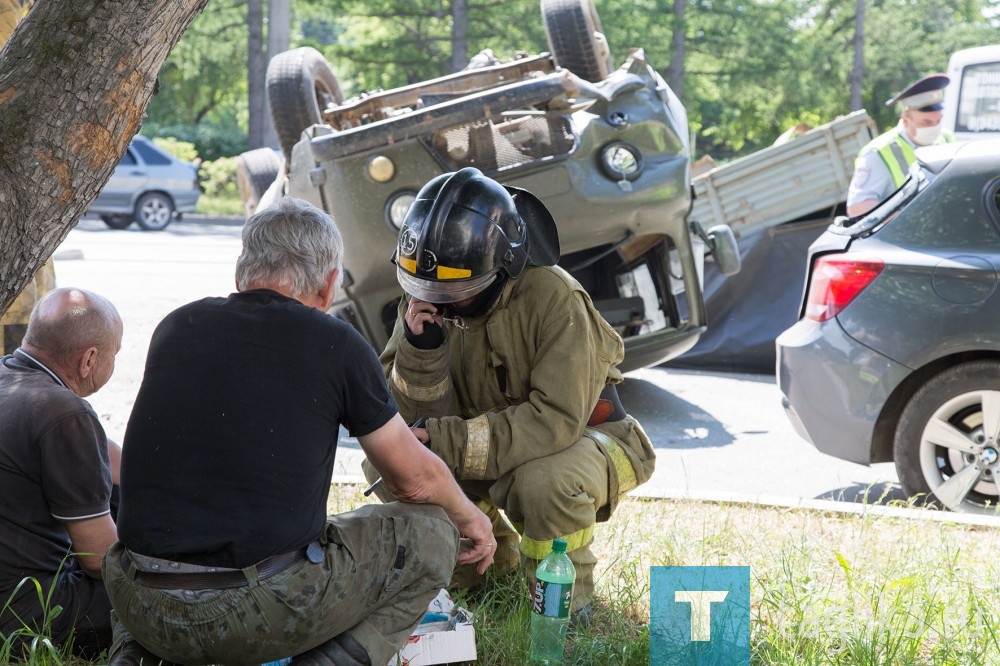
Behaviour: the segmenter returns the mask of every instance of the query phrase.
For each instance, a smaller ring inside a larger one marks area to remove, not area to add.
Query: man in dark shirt
[[[111,646],[110,601],[101,579],[101,559],[116,538],[116,528],[109,511],[113,484],[118,482],[120,447],[108,440],[93,408],[83,399],[99,390],[111,377],[122,337],[123,324],[114,306],[103,297],[78,289],[61,288],[47,293],[34,307],[21,348],[0,359],[0,640],[26,641],[37,635],[48,635],[59,645],[72,638],[75,653],[92,656]],[[63,612],[51,617],[54,607],[61,606]],[[45,627],[47,610],[52,626]],[[33,582],[40,584],[41,600]]]
[[[142,383],[128,423],[123,448],[120,540],[105,557],[105,577],[119,620],[111,666],[169,660],[182,663],[260,663],[295,655],[296,664],[385,664],[405,642],[438,590],[448,583],[455,562],[477,563],[481,572],[492,562],[494,543],[488,518],[463,494],[442,461],[420,444],[398,413],[373,350],[351,326],[327,314],[340,278],[343,244],[332,218],[305,202],[288,198],[248,219],[243,230],[243,250],[236,267],[237,292],[226,298],[207,298],[182,307],[166,317],[153,333]],[[358,441],[401,503],[373,505],[327,519],[325,510],[341,423]],[[459,533],[471,538],[471,547],[459,554]]]

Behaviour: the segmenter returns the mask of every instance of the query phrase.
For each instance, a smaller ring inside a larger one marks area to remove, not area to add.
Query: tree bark
[[[287,51],[290,46],[291,19],[290,0],[268,0],[268,14],[266,58],[268,62],[278,54]],[[264,128],[264,140],[262,145],[276,148],[280,146],[273,122],[268,103],[265,103]]]
[[[247,149],[253,149],[265,146],[265,121],[269,114],[266,95],[266,58],[264,50],[264,38],[263,25],[264,21],[263,0],[249,0],[247,4],[248,52],[247,88],[248,92],[248,128]]]
[[[686,0],[674,0],[672,13],[673,17],[673,28],[671,44],[671,60],[668,70],[667,83],[681,102],[684,103],[684,77],[686,53]]]
[[[863,108],[862,97],[862,85],[864,69],[864,34],[865,12],[865,0],[856,0],[856,9],[854,39],[854,52],[853,67],[851,76],[850,99],[850,107],[853,112]]]
[[[451,72],[459,72],[469,64],[468,41],[468,0],[452,0],[451,12],[452,16],[451,55]]]
[[[0,168],[0,311],[4,310],[69,233],[102,188],[140,125],[147,105],[155,89],[157,73],[172,48],[208,0],[59,0],[38,2],[19,25],[0,56]]]

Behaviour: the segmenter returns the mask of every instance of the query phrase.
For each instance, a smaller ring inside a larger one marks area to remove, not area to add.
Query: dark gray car
[[[1000,262],[1000,141],[989,140],[921,149],[908,179],[893,196],[867,215],[854,219],[840,218],[809,248],[806,290],[798,322],[777,337],[777,375],[785,409],[799,433],[826,454],[863,464],[894,461],[904,491],[953,510],[995,514],[1000,494],[1000,292],[997,287]]]

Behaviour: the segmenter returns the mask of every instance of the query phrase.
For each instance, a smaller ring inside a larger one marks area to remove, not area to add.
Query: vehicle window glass
[[[962,73],[955,130],[962,132],[1000,131],[1000,61],[990,63],[972,64],[965,67]]]
[[[119,163],[119,166],[132,166],[137,163],[136,159],[131,150],[127,150],[125,154]]]
[[[947,246],[954,250],[966,250],[976,255],[986,247],[996,247],[1000,241],[993,208],[996,201],[995,196],[985,196],[990,190],[984,190],[983,179],[967,173],[958,173],[947,179],[943,173],[936,181],[913,200],[905,209],[908,220],[904,226],[889,222],[879,233],[882,240],[907,245],[912,243],[933,247],[942,247],[942,239],[947,239]],[[963,164],[953,163],[951,169],[964,168]]]
[[[171,162],[169,158],[153,146],[142,142],[136,142],[132,145],[146,164],[153,165],[169,165]]]

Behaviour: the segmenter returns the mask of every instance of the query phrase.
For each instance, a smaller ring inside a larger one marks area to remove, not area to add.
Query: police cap
[[[943,74],[934,74],[923,77],[893,97],[886,101],[886,105],[890,106],[898,102],[906,108],[922,111],[934,111],[943,109],[944,88],[949,84],[950,78]]]

